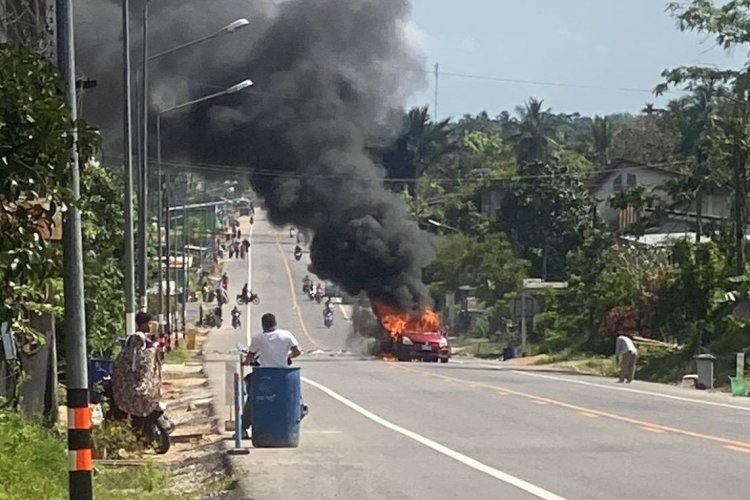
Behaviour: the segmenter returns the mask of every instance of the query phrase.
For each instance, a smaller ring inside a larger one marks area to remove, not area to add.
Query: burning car
[[[430,309],[426,309],[420,318],[405,314],[400,314],[381,304],[373,302],[373,310],[376,314],[380,324],[385,332],[385,337],[382,342],[382,353],[393,355],[398,361],[409,361],[416,359],[426,361],[447,363],[451,356],[451,348],[447,338],[440,326],[440,321],[438,315]]]

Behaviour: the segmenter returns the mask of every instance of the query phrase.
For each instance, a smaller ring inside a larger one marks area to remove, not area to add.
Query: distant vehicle
[[[415,359],[432,362],[438,362],[447,363],[451,356],[451,348],[447,338],[441,331],[407,331],[395,339],[389,339],[384,341],[383,352],[389,352],[400,361],[410,361]]]

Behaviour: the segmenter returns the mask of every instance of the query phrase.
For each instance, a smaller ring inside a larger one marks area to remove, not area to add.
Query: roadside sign
[[[526,317],[531,317],[537,314],[539,309],[537,300],[529,296],[522,297],[518,297],[514,298],[511,307],[511,313],[514,319],[520,318],[524,313]],[[522,302],[525,298],[525,304]]]

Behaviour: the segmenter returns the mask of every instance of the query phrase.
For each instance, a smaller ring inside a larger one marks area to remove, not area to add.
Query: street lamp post
[[[166,113],[179,110],[223,96],[233,94],[241,91],[253,85],[252,80],[246,79],[222,91],[161,110],[157,114],[156,123],[157,145],[157,166],[160,176],[162,171],[162,153],[161,130],[161,122],[162,116]],[[169,312],[171,296],[170,298],[169,267],[169,252],[167,256],[168,265],[167,270],[167,307]],[[169,228],[170,208],[168,204],[166,210],[167,227]],[[168,312],[167,317],[167,329],[170,330],[171,320]]]
[[[233,33],[249,25],[249,20],[245,18],[238,19],[207,36],[188,42],[150,56],[148,54],[148,9],[150,0],[145,0],[143,12],[143,49],[141,73],[142,136],[142,151],[139,175],[141,187],[139,198],[140,217],[139,222],[139,250],[138,254],[140,307],[144,311],[147,306],[148,266],[147,249],[148,239],[147,235],[148,219],[148,108],[149,101],[148,86],[148,63],[160,58],[223,35]],[[159,260],[162,256],[162,249],[161,226],[158,227]],[[161,183],[161,171],[157,176]]]

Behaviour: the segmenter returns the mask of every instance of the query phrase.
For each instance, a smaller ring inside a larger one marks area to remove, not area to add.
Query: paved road
[[[624,387],[605,379],[526,369],[514,369],[478,360],[455,359],[446,365],[426,363],[389,363],[343,352],[351,326],[339,313],[331,330],[322,326],[322,307],[306,299],[300,290],[307,263],[293,261],[294,242],[286,229],[275,230],[261,216],[256,218],[252,242],[252,288],[260,293],[262,304],[252,308],[252,327],[256,326],[260,312],[273,311],[284,326],[294,331],[307,354],[298,362],[303,369],[305,398],[312,411],[303,422],[301,447],[287,450],[252,449],[248,456],[236,458],[244,490],[257,499],[520,499],[706,499],[741,498],[746,487],[746,471],[750,463],[750,404],[722,396],[639,382]],[[223,382],[223,365],[218,363],[246,333],[223,330],[212,333],[207,347],[209,375],[213,381]],[[227,263],[233,297],[239,290],[248,271],[245,261]]]

